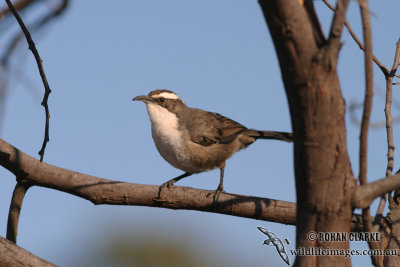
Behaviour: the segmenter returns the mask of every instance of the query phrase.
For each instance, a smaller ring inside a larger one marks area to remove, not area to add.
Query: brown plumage
[[[162,188],[171,186],[177,181],[192,174],[206,171],[218,168],[221,170],[220,183],[217,190],[223,191],[223,177],[225,162],[230,157],[236,152],[248,146],[258,139],[272,139],[290,142],[292,141],[292,133],[269,131],[260,131],[249,129],[238,123],[217,113],[209,112],[199,109],[191,108],[185,105],[183,101],[172,91],[159,89],[151,92],[146,96],[139,96],[132,99],[145,102],[147,106],[148,111],[152,124],[152,135],[158,150],[165,160],[175,167],[184,171],[184,174],[165,183],[160,187],[160,194]]]

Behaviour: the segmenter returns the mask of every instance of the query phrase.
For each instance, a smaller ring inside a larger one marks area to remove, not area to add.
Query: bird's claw
[[[215,206],[216,205],[220,194],[225,192],[223,188],[219,186],[215,191],[213,198],[213,202]]]
[[[175,181],[168,181],[160,185],[158,195],[159,199],[161,196],[162,191],[165,187],[166,188],[170,189],[174,184]]]

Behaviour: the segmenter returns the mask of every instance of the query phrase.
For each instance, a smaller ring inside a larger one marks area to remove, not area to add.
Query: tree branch
[[[394,60],[390,73],[392,77],[395,76],[395,75],[400,64],[400,60],[399,62],[400,56],[400,37],[396,44],[396,48]]]
[[[36,256],[24,249],[16,245],[12,242],[0,236],[0,266],[6,266],[21,267],[25,266],[34,267],[52,267],[56,266],[51,263],[44,260]]]
[[[0,138],[0,165],[16,175],[23,178],[32,184],[69,193],[90,201],[96,205],[103,204],[160,207],[172,209],[185,209],[205,211],[280,223],[294,225],[296,221],[296,204],[291,202],[249,196],[221,193],[216,206],[215,207],[213,197],[214,191],[202,190],[187,187],[175,186],[163,191],[162,199],[157,198],[159,186],[128,183],[104,179],[68,170],[40,162],[4,141]],[[352,231],[361,231],[362,227],[361,215],[353,213],[352,224]]]
[[[331,51],[334,52],[334,57],[337,61],[338,55],[338,53],[341,46],[340,40],[343,28],[343,26],[346,20],[346,13],[349,2],[349,0],[338,0],[334,15],[334,16],[331,27],[328,40],[328,46]]]
[[[363,114],[361,125],[360,140],[360,150],[359,154],[360,166],[359,177],[360,185],[363,185],[367,183],[367,151],[368,131],[369,125],[372,106],[373,90],[373,81],[372,58],[372,42],[371,27],[369,15],[368,4],[365,8],[363,5],[360,5],[361,12],[363,25],[364,39],[366,49],[364,54],[365,56],[365,80],[366,84]],[[366,5],[368,3],[365,1]]]
[[[44,96],[41,104],[45,110],[45,116],[46,120],[45,125],[45,131],[44,138],[41,149],[39,152],[40,157],[40,161],[43,161],[44,153],[47,143],[49,140],[49,121],[50,115],[48,106],[47,102],[49,95],[51,92],[45,73],[43,68],[42,61],[30,34],[24,23],[14,7],[10,1],[11,0],[5,0],[11,12],[12,12],[21,28],[25,36],[29,46],[29,48],[32,52],[35,58],[39,71],[45,90]]]
[[[393,76],[396,72],[399,64],[400,48],[400,38],[396,46],[396,50],[393,64],[392,68],[390,72],[387,73],[390,75],[385,75],[386,79],[386,96],[385,113],[386,121],[387,143],[388,145],[387,160],[386,177],[391,176],[393,171],[394,161],[394,152],[395,148],[393,138],[393,121],[391,112],[392,102],[392,86]],[[384,207],[386,206],[386,201],[388,197],[392,196],[386,192],[385,194],[381,196],[377,211],[376,213],[374,222],[379,221],[383,216]],[[375,224],[373,228],[374,231],[378,231],[379,225]]]
[[[365,50],[364,56],[365,60],[365,80],[366,86],[362,121],[361,125],[360,140],[360,150],[359,157],[360,163],[359,180],[361,186],[367,184],[367,159],[368,137],[368,132],[372,107],[373,91],[373,65],[372,40],[371,23],[370,19],[368,1],[366,0],[359,0],[360,9],[362,21]],[[372,232],[372,224],[370,220],[370,208],[369,206],[362,209],[362,215],[365,232]],[[383,256],[372,255],[371,260],[375,266],[383,266]],[[376,250],[380,248],[379,244],[376,242],[367,242],[371,250]]]
[[[367,207],[371,204],[374,199],[383,194],[400,188],[400,173],[389,177],[385,177],[381,179],[358,187],[353,197],[353,204],[354,208],[363,208]]]
[[[20,212],[25,194],[31,185],[30,183],[25,181],[19,180],[17,179],[18,181],[16,185],[12,196],[9,213],[7,227],[7,239],[15,243],[16,243],[16,239],[18,230],[18,223],[20,215]]]
[[[31,4],[32,4],[33,0],[19,0],[21,1],[14,2],[14,4],[13,5],[16,10],[21,10],[27,7]],[[10,9],[6,7],[1,10],[0,11],[0,18],[2,18],[9,13]]]
[[[81,173],[76,172],[57,167],[46,163],[40,162],[0,139],[0,164],[20,178],[30,182],[34,185],[50,188],[69,193],[88,200],[95,204],[130,205],[157,207],[162,207],[172,209],[185,209],[205,211],[262,220],[294,225],[296,214],[296,204],[291,202],[248,196],[224,193],[220,194],[217,205],[214,205],[213,198],[214,191],[202,190],[187,187],[173,186],[168,190],[164,190],[161,199],[157,198],[158,194],[159,186],[128,183],[99,178]]]
[[[361,50],[365,51],[365,47],[364,46],[359,39],[352,29],[350,25],[346,20],[344,23],[345,27],[346,27],[349,33],[353,39],[357,44]],[[381,70],[385,76],[389,74],[389,69],[379,61],[379,60],[374,54],[373,56],[373,60],[376,64]],[[333,11],[335,11],[335,9],[327,0],[323,0],[323,1],[327,7]],[[396,77],[400,77],[400,75],[395,75]]]

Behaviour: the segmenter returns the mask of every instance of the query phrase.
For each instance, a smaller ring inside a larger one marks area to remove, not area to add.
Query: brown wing
[[[191,141],[205,146],[209,146],[215,144],[224,144],[232,142],[236,138],[238,134],[242,133],[243,131],[247,131],[247,128],[240,124],[217,113],[212,113],[197,109],[195,112],[191,112],[191,118],[188,118],[187,128]]]

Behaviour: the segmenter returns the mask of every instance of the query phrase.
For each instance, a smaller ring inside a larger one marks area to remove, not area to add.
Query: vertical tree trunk
[[[336,69],[337,56],[340,45],[340,33],[334,32],[338,37],[328,41],[322,41],[316,37],[319,33],[315,23],[316,17],[297,1],[281,0],[261,0],[260,3],[273,40],[280,64],[281,72],[289,104],[294,138],[294,153],[297,200],[297,219],[296,248],[316,247],[333,249],[349,249],[349,242],[324,242],[317,240],[308,240],[308,232],[345,232],[349,233],[352,213],[351,197],[356,187],[356,181],[353,177],[348,156],[346,140],[345,115],[345,104],[341,91]],[[351,266],[350,257],[327,256],[296,257],[295,266]]]

